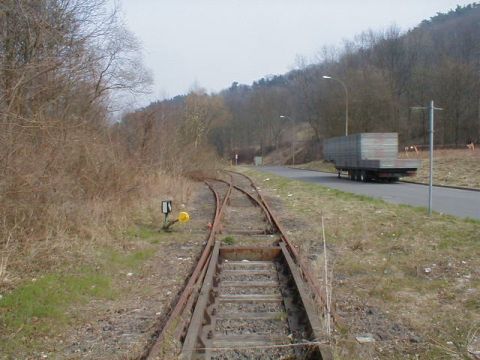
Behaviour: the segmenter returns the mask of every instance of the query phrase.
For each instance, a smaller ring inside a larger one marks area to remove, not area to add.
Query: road
[[[263,166],[255,169],[302,181],[317,183],[332,188],[347,192],[369,196],[382,199],[388,202],[415,206],[428,207],[428,186],[416,184],[400,183],[388,184],[390,183],[367,183],[351,181],[344,178],[337,178],[336,174],[306,170],[295,169],[278,166]],[[480,220],[480,192],[439,187],[433,187],[433,210],[440,213],[448,214],[460,217],[467,217]]]

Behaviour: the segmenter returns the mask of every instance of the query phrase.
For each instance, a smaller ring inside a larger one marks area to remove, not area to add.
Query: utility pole
[[[412,107],[413,110],[428,110],[429,112],[429,172],[429,189],[428,210],[428,214],[430,217],[432,212],[433,184],[433,161],[434,139],[434,114],[435,110],[443,110],[443,108],[438,108],[434,106],[434,102],[435,101],[431,100],[428,107]]]

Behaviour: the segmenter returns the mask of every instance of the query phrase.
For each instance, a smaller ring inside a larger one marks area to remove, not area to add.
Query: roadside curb
[[[445,185],[433,184],[434,187],[447,188],[461,190],[472,191],[476,192],[480,192],[480,189],[474,188],[470,188],[457,186]],[[407,183],[415,184],[420,185],[429,186],[429,184],[412,181],[404,180],[400,180],[400,182]]]
[[[475,188],[471,188],[456,186],[445,185],[433,184],[434,187],[447,188],[459,190],[464,190],[469,191],[480,192],[480,189]],[[332,174],[336,174],[336,172],[325,171],[312,169],[300,168],[289,166],[286,167],[293,169],[306,171],[319,172]],[[404,180],[399,180],[399,182],[406,183],[408,183],[420,185],[429,186],[429,184],[412,181]]]

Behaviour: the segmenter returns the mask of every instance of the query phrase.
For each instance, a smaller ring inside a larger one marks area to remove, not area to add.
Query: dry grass
[[[434,184],[441,185],[456,186],[480,189],[480,149],[476,148],[475,152],[467,149],[445,150],[438,150],[434,151]],[[410,178],[414,181],[424,183],[428,183],[429,179],[429,156],[428,151],[423,151],[419,153],[418,158],[422,159],[422,163],[421,167],[418,171],[416,177]],[[410,153],[410,157],[415,156]],[[406,157],[403,153],[401,157]]]
[[[322,160],[316,160],[318,161],[313,161],[308,163],[297,165],[294,167],[301,169],[315,170],[320,171],[336,173],[336,170],[333,164]]]
[[[439,185],[456,186],[480,189],[480,149],[476,148],[475,152],[467,149],[443,150],[438,150],[434,151],[434,184]],[[422,160],[421,165],[415,177],[402,179],[408,181],[413,181],[427,184],[429,180],[429,155],[428,151],[420,151],[418,155],[414,153],[400,153],[399,158],[417,158]],[[330,163],[320,160],[295,166],[297,168],[330,172],[336,172],[335,167]]]
[[[81,122],[66,129],[58,122],[45,120],[44,126],[34,126],[8,134],[15,139],[1,138],[7,145],[0,152],[0,164],[3,170],[0,175],[0,291],[12,290],[27,274],[53,270],[66,264],[89,257],[89,248],[94,244],[113,243],[117,240],[111,235],[133,223],[133,214],[145,211],[157,211],[163,198],[170,198],[182,203],[191,195],[190,182],[183,176],[185,172],[200,168],[205,171],[216,166],[215,158],[202,149],[189,158],[185,156],[176,163],[176,170],[166,174],[158,164],[154,166],[140,154],[128,152],[126,146],[120,141],[112,141],[109,127]]]
[[[137,220],[161,223],[161,212],[160,208],[162,199],[172,199],[178,204],[184,203],[191,194],[191,188],[190,181],[182,177],[173,178],[165,174],[158,173],[144,176],[130,201],[121,198],[97,199],[86,199],[64,204],[48,204],[38,226],[44,229],[43,236],[21,238],[16,242],[5,242],[2,254],[2,262],[0,288],[4,290],[12,289],[25,278],[34,277],[38,273],[48,272],[75,266],[89,261],[95,248],[103,246],[110,246],[114,248],[122,247],[122,243],[116,235]],[[17,236],[23,235],[19,230]],[[32,227],[38,224],[30,223]]]
[[[446,358],[464,358],[472,341],[472,334],[480,325],[480,316],[478,298],[480,293],[478,245],[480,222],[435,214],[430,219],[423,209],[391,204],[361,196],[353,195],[311,184],[289,180],[268,174],[269,181],[264,181],[265,175],[251,172],[262,185],[262,189],[281,213],[282,220],[292,225],[286,228],[316,269],[322,269],[323,265],[321,225],[321,216],[324,216],[329,257],[334,276],[333,296],[337,311],[345,320],[345,329],[337,329],[336,340],[336,355],[337,359],[366,358],[400,359],[407,358],[437,359]],[[377,341],[372,345],[359,345],[354,337],[366,333],[372,333]],[[322,271],[318,271],[318,281],[323,284]],[[283,210],[275,199],[281,199],[284,206]]]

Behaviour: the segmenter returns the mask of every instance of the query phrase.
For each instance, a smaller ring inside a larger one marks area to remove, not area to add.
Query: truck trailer
[[[342,172],[348,172],[348,175],[351,180],[368,182],[369,181],[381,181],[394,182],[405,176],[414,176],[420,164],[420,160],[398,159],[398,133],[360,133],[356,134],[326,139],[323,147],[324,159],[334,164],[340,178]]]

